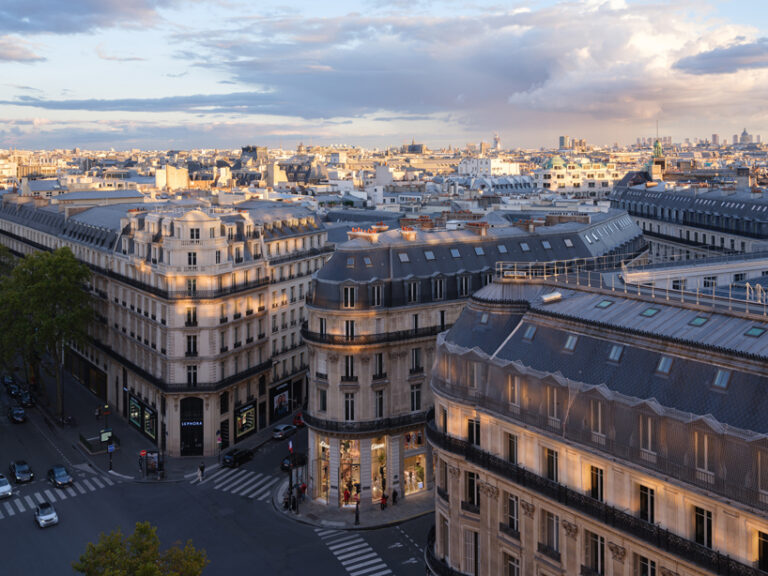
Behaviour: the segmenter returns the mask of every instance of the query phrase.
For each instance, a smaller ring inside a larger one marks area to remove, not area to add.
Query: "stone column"
[[[316,454],[316,437],[315,433],[312,429],[308,429],[308,436],[307,461],[308,474],[307,485],[307,494],[312,498],[316,497],[315,482],[315,476],[320,474],[320,470],[317,469]]]
[[[371,467],[371,445],[372,443],[370,438],[360,439],[360,478],[361,486],[360,503],[370,503],[372,495],[371,492],[372,487],[371,484],[372,480]]]
[[[561,523],[565,537],[564,548],[564,557],[562,560],[566,573],[571,574],[577,574],[580,569],[580,560],[578,543],[579,541],[579,529],[576,523],[563,519]]]
[[[535,553],[537,548],[538,536],[536,532],[536,505],[531,500],[524,500],[522,496],[519,501],[519,507],[520,517],[519,526],[522,543],[532,543],[523,547],[522,554],[522,562],[526,571],[531,574],[535,563]]]
[[[402,455],[402,435],[399,434],[395,435],[389,435],[388,440],[387,474],[387,493],[391,495],[392,491],[396,489],[400,498],[405,499],[405,494],[402,486],[401,479],[403,475],[403,467],[404,465]]]
[[[331,437],[329,439],[329,482],[330,486],[329,491],[329,500],[328,504],[333,506],[338,507],[339,503],[339,477],[340,455],[340,442],[339,438]]]
[[[608,541],[607,546],[611,557],[610,564],[612,568],[612,572],[613,576],[623,576],[629,573],[628,559],[626,557],[626,547],[611,541]]]

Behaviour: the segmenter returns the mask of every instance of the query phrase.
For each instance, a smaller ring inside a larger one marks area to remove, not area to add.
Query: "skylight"
[[[534,325],[529,325],[526,329],[525,333],[524,334],[524,339],[528,341],[532,340],[536,332],[536,326]]]
[[[642,312],[641,315],[645,317],[652,317],[656,315],[659,311],[659,309],[657,308],[649,307]]]
[[[371,257],[364,257],[363,259],[366,267],[372,267],[372,262],[370,258]]]
[[[411,262],[407,253],[399,253],[398,256],[401,263],[406,263]]]
[[[702,316],[696,316],[690,323],[689,321],[689,325],[695,327],[699,327],[705,324],[709,319],[708,317]]]
[[[662,356],[659,360],[656,371],[661,374],[667,375],[670,373],[672,362],[672,358],[666,356]]]
[[[482,256],[485,254],[483,248],[479,246],[478,246],[474,248],[476,255],[481,256]]]
[[[498,245],[498,249],[499,253],[504,254],[508,253],[507,252],[507,249],[505,245]]]
[[[457,258],[461,257],[460,256],[460,253],[458,249],[452,247],[451,252],[452,257]]]
[[[730,370],[718,369],[713,385],[717,388],[726,389],[728,386],[731,374]]]
[[[435,260],[435,257],[433,252],[431,251],[425,251],[424,254],[426,260],[431,261]]]
[[[594,306],[597,308],[604,309],[612,305],[614,302],[610,300],[603,300]]]
[[[567,238],[566,238],[563,240],[566,247],[571,248],[574,246],[574,245],[571,239]]]
[[[748,330],[745,334],[747,336],[756,338],[761,336],[766,330],[763,328],[758,326],[754,326]]]
[[[623,351],[623,346],[619,345],[613,345],[609,354],[609,360],[613,362],[619,362],[621,358]]]
[[[575,347],[578,340],[577,336],[570,334],[572,335],[568,335],[567,339],[564,346],[564,350],[571,351],[573,351]]]
[[[481,324],[487,324],[488,320],[488,313],[483,313],[480,320]]]
[[[355,266],[355,259],[351,257],[349,258],[347,258],[347,267],[350,268],[354,268]]]
[[[530,251],[530,248],[528,244],[524,242],[522,242],[521,244],[520,242],[520,247],[523,252],[527,252]]]

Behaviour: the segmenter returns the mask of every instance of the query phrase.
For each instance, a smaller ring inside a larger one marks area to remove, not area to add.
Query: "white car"
[[[56,512],[51,503],[43,502],[35,508],[35,523],[41,528],[57,524],[59,520]]]
[[[280,440],[285,439],[293,434],[298,430],[295,426],[288,424],[283,424],[277,426],[273,428],[273,439]]]
[[[13,492],[12,487],[8,480],[0,473],[0,498],[7,498],[12,496]]]

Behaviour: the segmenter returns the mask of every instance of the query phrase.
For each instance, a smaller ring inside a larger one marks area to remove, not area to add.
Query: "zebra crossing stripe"
[[[45,501],[41,494],[38,492],[37,491],[34,495],[38,502],[39,503],[41,504]]]
[[[386,569],[386,570],[369,575],[370,576],[385,576],[393,573],[392,572],[390,569]]]
[[[223,475],[227,475],[233,471],[233,469],[223,468],[218,471],[200,481],[199,484],[203,484],[218,477]],[[191,483],[197,482],[196,477]]]
[[[254,476],[249,477],[242,483],[236,488],[230,490],[232,494],[236,494],[247,489],[251,489],[255,485],[260,483],[264,479],[262,473],[259,473]]]
[[[259,493],[255,493],[252,495],[248,498],[254,499],[260,496],[268,495],[272,485],[278,481],[278,478],[272,478],[268,483],[261,486]]]
[[[92,480],[97,486],[99,489],[104,488],[104,486],[97,477],[93,477]]]
[[[355,569],[377,562],[381,562],[381,560],[376,552],[372,551],[371,552],[354,558],[343,561],[341,563],[348,571]]]
[[[102,479],[106,484],[110,486],[114,485],[114,482],[110,479],[108,477],[104,476]]]
[[[21,500],[18,499],[14,501],[14,502],[19,512],[22,513],[26,510],[25,509],[21,501]]]
[[[247,482],[251,478],[251,473],[247,470],[241,470],[238,474],[228,478],[224,481],[216,485],[214,485],[214,489],[228,491],[238,486],[243,482]]]
[[[95,491],[95,489],[92,484],[91,485],[88,479],[83,479],[83,483],[88,489],[91,492]]]
[[[78,494],[77,493],[71,486],[66,488],[67,492],[70,496],[74,497]]]
[[[351,545],[366,545],[365,541],[357,534],[353,539],[338,543],[330,544],[329,543],[328,547],[334,554],[337,550],[349,547]]]
[[[355,550],[351,551],[347,550],[340,551],[340,553],[335,553],[337,559],[341,562],[354,559],[357,556],[368,553],[373,552],[372,548],[366,544],[365,547],[359,548]]]
[[[329,542],[329,549],[333,549],[334,546],[343,542],[351,541],[352,540],[356,540],[360,541],[360,537],[359,534],[354,534],[350,535],[346,535],[342,537]]]
[[[375,566],[371,566],[355,572],[350,572],[350,576],[360,576],[366,573],[371,572],[377,570],[381,568],[386,568],[386,564],[379,560],[379,564]]]
[[[272,494],[268,491],[269,492],[264,493],[264,495],[259,498],[258,497],[258,501],[264,501],[268,499],[271,495]],[[255,500],[255,497],[254,498]]]
[[[35,507],[35,503],[34,502],[30,496],[24,496],[25,500],[29,508],[31,509]]]
[[[15,514],[15,512],[9,502],[5,502],[4,505],[9,516],[14,516]]]
[[[264,490],[278,480],[269,476],[265,476],[259,480],[256,484],[250,487],[247,491],[243,491],[242,495],[250,498],[254,498],[264,493]]]
[[[44,492],[47,497],[49,500],[48,501],[52,503],[56,502],[56,498],[50,490],[45,490]]]
[[[324,529],[316,528],[315,530],[320,537],[324,539],[327,537],[340,533],[341,531],[333,529]]]
[[[68,499],[67,498],[67,497],[63,490],[59,489],[60,490],[56,490],[56,496],[62,500]]]
[[[80,494],[85,494],[87,491],[78,483],[74,485],[77,490]]]

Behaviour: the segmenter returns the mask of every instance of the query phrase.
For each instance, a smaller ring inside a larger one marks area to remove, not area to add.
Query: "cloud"
[[[36,54],[29,46],[29,43],[17,37],[11,36],[0,36],[0,62],[4,61],[25,62],[38,62],[43,61],[46,59]]]
[[[3,0],[0,12],[0,32],[11,32],[28,34],[45,33],[71,34],[85,32],[99,28],[110,28],[121,25],[136,26],[157,24],[158,18],[157,8],[173,7],[184,0],[69,0],[65,2],[58,0]]]
[[[764,37],[750,43],[743,43],[717,48],[680,59],[674,65],[676,69],[692,74],[725,74],[745,70],[768,68],[768,38]]]
[[[102,45],[98,45],[96,49],[96,53],[98,57],[103,60],[121,62],[143,61],[147,60],[145,58],[132,56],[123,56],[123,57],[107,54]]]

